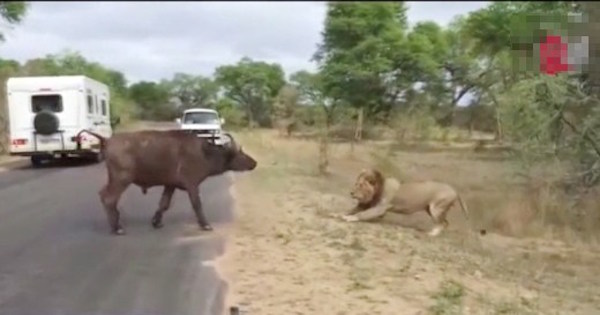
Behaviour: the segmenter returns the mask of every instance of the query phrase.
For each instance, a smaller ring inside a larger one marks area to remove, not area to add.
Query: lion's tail
[[[459,202],[461,208],[467,220],[469,219],[469,216],[467,207],[463,200],[459,194],[457,194],[457,198]]]

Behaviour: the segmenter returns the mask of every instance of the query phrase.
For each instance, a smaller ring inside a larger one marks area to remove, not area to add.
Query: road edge
[[[232,197],[234,204],[232,208],[233,214],[232,221],[222,226],[223,232],[222,236],[223,242],[223,253],[213,259],[213,266],[216,273],[220,279],[226,283],[227,288],[224,294],[224,303],[221,315],[230,315],[230,307],[237,306],[237,298],[234,291],[232,282],[235,281],[235,271],[234,266],[236,257],[234,248],[235,248],[234,235],[237,231],[238,217],[238,197],[236,187],[236,174],[227,174],[232,177],[233,183],[229,188],[229,192]]]
[[[25,166],[29,163],[28,159],[20,157],[15,157],[4,155],[0,155],[0,172],[17,168]]]

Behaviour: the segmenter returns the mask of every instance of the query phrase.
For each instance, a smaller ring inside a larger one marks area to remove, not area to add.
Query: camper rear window
[[[52,95],[33,95],[31,99],[32,111],[35,113],[39,112],[43,110],[49,110],[55,112],[63,112],[62,95],[54,94]]]

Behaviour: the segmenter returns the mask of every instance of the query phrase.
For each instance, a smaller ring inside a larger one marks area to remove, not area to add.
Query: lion
[[[453,187],[445,183],[430,181],[401,183],[393,177],[384,178],[381,172],[375,169],[363,169],[358,176],[351,192],[351,197],[357,200],[358,204],[341,218],[348,222],[365,221],[384,216],[387,211],[403,214],[412,214],[424,210],[432,219],[434,226],[429,232],[429,236],[438,236],[448,225],[446,214],[457,200],[465,217],[469,220],[468,209],[460,196]]]

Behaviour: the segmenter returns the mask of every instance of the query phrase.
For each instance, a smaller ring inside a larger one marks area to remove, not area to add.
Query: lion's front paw
[[[337,219],[341,219],[344,215],[345,214],[335,213],[330,213],[329,216],[331,218]]]
[[[347,222],[354,222],[358,221],[358,218],[354,215],[346,215],[342,216],[342,219]]]

